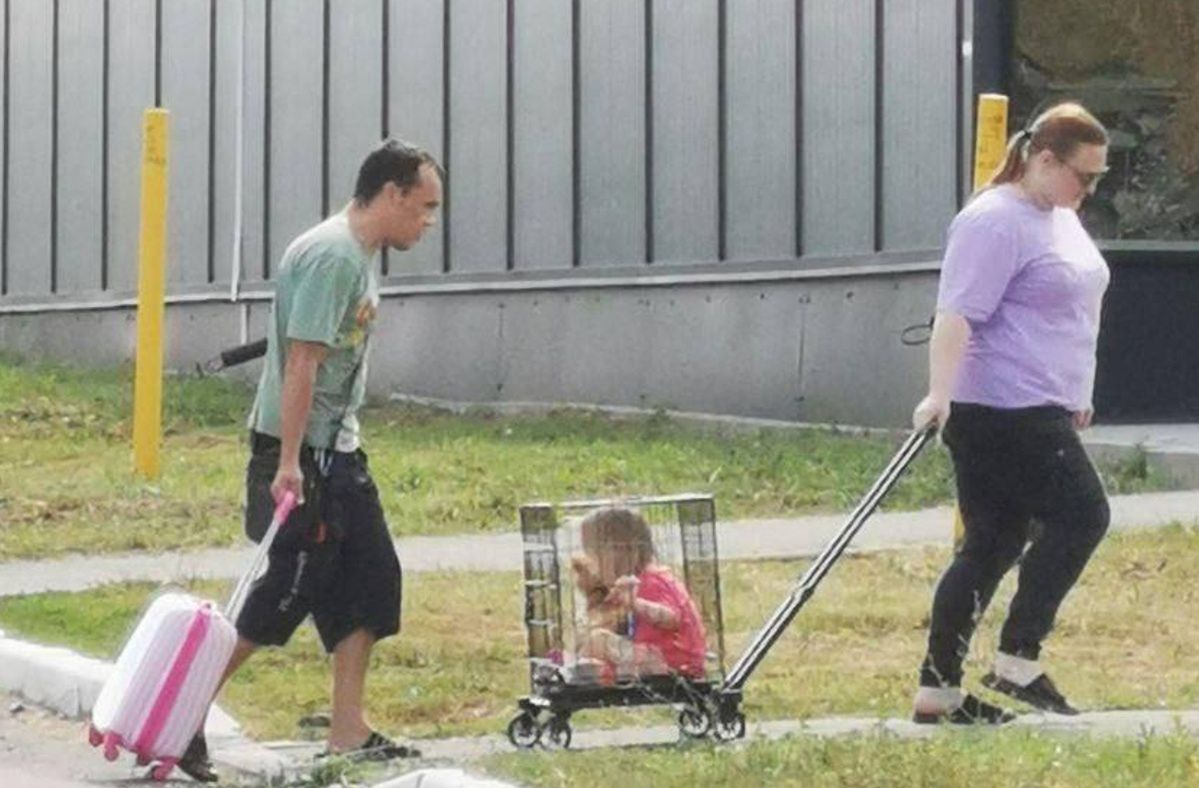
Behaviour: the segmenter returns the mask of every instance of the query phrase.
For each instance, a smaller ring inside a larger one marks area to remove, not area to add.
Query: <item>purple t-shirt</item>
[[[959,213],[950,226],[938,293],[938,311],[960,314],[969,322],[972,331],[966,354],[956,380],[952,400],[1004,408],[1057,404],[1073,411],[1091,408],[1101,301],[1110,277],[1107,265],[1073,209],[1042,209],[1026,199],[1012,185],[1001,185],[978,196]]]

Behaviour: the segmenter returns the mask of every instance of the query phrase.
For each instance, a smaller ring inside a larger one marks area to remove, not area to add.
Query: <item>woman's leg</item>
[[[959,687],[962,679],[962,667],[976,626],[990,602],[1003,576],[1020,556],[1028,528],[1028,517],[1018,510],[1008,507],[974,508],[963,505],[962,513],[965,526],[965,540],[939,581],[934,594],[929,631],[928,650],[920,672],[920,685],[926,687]]]
[[[1110,520],[1110,510],[1101,481],[1072,426],[1064,417],[1030,436],[1034,461],[1026,464],[1026,483],[1034,504],[1033,512],[1040,525],[1021,563],[1018,587],[1001,634],[1000,652],[1034,662],[1038,658],[1042,642],[1051,630],[1060,605],[1077,580],[1107,530]]]
[[[956,406],[944,436],[953,460],[958,498],[965,528],[964,541],[938,583],[933,599],[927,654],[920,672],[921,687],[960,687],[963,664],[973,632],[1004,574],[1020,556],[1028,536],[1029,513],[1015,494],[1018,472],[1007,449],[1006,430],[990,412],[966,411]]]

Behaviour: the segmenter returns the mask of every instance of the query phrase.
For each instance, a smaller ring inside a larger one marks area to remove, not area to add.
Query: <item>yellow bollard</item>
[[[973,184],[975,191],[987,184],[1003,161],[1006,154],[1009,99],[1006,95],[986,93],[978,96]],[[960,508],[955,504],[953,518],[953,540],[955,548],[960,546],[964,538],[964,523]]]
[[[140,229],[136,361],[134,403],[133,448],[135,472],[147,479],[157,479],[160,473],[160,449],[162,429],[163,343],[168,159],[168,110],[146,109],[143,120],[143,151],[141,177],[141,220]]]
[[[973,189],[977,190],[986,184],[1003,161],[1006,154],[1008,117],[1008,97],[1000,94],[979,94],[977,112]]]

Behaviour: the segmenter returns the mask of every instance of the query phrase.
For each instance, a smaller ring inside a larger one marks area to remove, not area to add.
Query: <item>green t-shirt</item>
[[[329,346],[330,352],[318,368],[304,442],[311,447],[352,451],[359,447],[358,411],[364,399],[366,374],[366,338],[371,332],[379,300],[377,282],[374,271],[375,254],[367,253],[353,236],[344,211],[328,218],[293,241],[284,253],[275,281],[275,293],[267,333],[268,345],[257,393],[248,423],[253,430],[280,438],[281,387],[289,339],[316,342]]]

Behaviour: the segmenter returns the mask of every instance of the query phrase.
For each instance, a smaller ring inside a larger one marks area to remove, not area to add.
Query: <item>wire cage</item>
[[[570,715],[583,708],[667,704],[678,708],[681,733],[700,738],[712,729],[712,697],[724,679],[724,643],[714,498],[704,493],[666,496],[528,504],[520,508],[524,561],[524,604],[530,688],[507,732],[517,747],[570,745]]]
[[[911,433],[838,531],[726,672],[725,667],[714,501],[708,494],[525,505],[520,511],[524,551],[524,596],[531,694],[517,702],[520,710],[507,727],[509,739],[517,747],[567,747],[571,740],[570,714],[583,708],[669,704],[677,709],[680,734],[697,739],[710,734],[720,742],[745,737],[747,720],[740,707],[745,684],[868,519],[935,433],[935,425]]]

